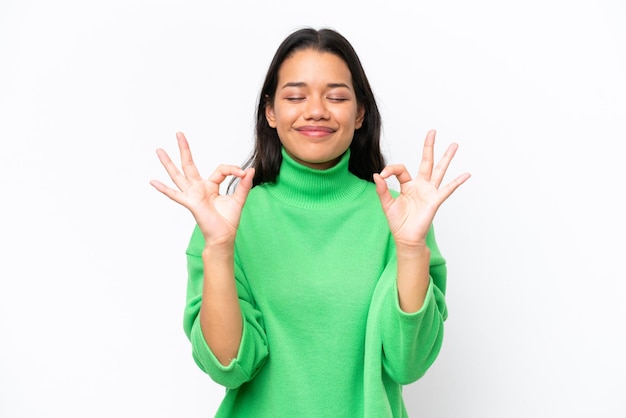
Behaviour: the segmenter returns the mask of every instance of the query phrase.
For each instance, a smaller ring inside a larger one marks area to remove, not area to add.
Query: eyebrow
[[[287,82],[280,88],[283,89],[289,87],[305,87],[308,85],[304,82]],[[350,91],[350,86],[345,83],[328,83],[327,86],[329,88],[339,88],[343,87],[349,89]]]

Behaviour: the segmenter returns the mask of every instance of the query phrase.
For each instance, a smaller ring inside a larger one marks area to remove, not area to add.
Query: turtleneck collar
[[[321,209],[333,207],[355,199],[364,191],[367,185],[367,181],[361,179],[352,174],[348,168],[350,153],[350,148],[345,152],[338,163],[329,169],[321,170],[310,168],[299,163],[289,156],[283,146],[282,151],[282,161],[279,173],[274,183],[265,184],[269,192],[276,198],[290,205],[311,209]]]

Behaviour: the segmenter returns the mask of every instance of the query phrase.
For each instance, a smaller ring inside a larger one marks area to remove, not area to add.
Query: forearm
[[[404,312],[413,313],[421,309],[425,300],[430,281],[429,271],[430,267],[430,251],[426,243],[415,246],[409,246],[398,245],[396,249],[397,259],[397,280],[398,296],[400,307]]]
[[[234,275],[233,251],[232,247],[228,248],[206,246],[203,251],[202,256],[204,268],[204,278],[202,296],[202,303],[200,311],[200,323],[203,334],[208,346],[222,365],[228,365],[232,359],[237,357],[242,335],[242,317]]]

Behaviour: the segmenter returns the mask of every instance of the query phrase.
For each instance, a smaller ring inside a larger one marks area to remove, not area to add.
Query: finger
[[[458,144],[452,143],[448,148],[439,162],[433,171],[431,178],[431,183],[438,187],[439,187],[452,160],[458,148]]]
[[[181,165],[186,178],[190,180],[197,180],[201,178],[199,173],[193,160],[189,145],[184,134],[181,132],[177,132],[176,135],[178,142],[181,160]]]
[[[463,173],[455,178],[453,181],[444,186],[439,189],[440,197],[442,198],[441,202],[445,201],[455,190],[471,177],[471,173]]]
[[[389,191],[388,186],[384,178],[379,174],[374,173],[373,178],[376,188],[376,192],[381,202],[382,207],[385,208],[389,206],[392,203],[393,199]]]
[[[394,164],[386,166],[381,172],[380,175],[384,180],[394,175],[398,180],[400,184],[405,183],[412,180],[411,176],[409,172],[406,167],[402,164]]]
[[[422,154],[422,159],[419,168],[418,172],[418,176],[425,179],[425,180],[430,181],[432,173],[434,162],[434,144],[435,140],[436,132],[435,130],[430,130],[427,134],[424,143]]]
[[[161,163],[164,167],[169,176],[179,189],[182,190],[186,189],[188,182],[184,176],[178,169],[164,150],[159,148],[156,151],[158,157]]]
[[[233,194],[233,199],[241,206],[243,206],[247,198],[248,194],[252,187],[255,170],[254,168],[249,168],[245,171],[245,175],[241,179],[237,185]]]
[[[208,179],[210,182],[214,183],[219,186],[228,176],[245,177],[246,172],[239,167],[234,165],[219,165],[216,169],[211,175]]]
[[[166,196],[172,200],[180,204],[184,205],[181,198],[181,192],[169,187],[161,182],[157,180],[151,180],[150,183],[153,187]]]

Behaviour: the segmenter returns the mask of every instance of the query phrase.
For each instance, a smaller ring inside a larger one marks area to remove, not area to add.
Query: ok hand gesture
[[[417,175],[414,179],[403,165],[391,165],[384,168],[380,174],[374,174],[376,189],[393,235],[397,245],[404,245],[410,247],[425,245],[425,240],[431,224],[439,207],[454,191],[470,177],[469,173],[461,174],[445,186],[440,186],[450,163],[458,148],[457,144],[450,145],[437,165],[434,167],[434,153],[435,131],[431,130],[427,134],[424,144],[422,158]],[[400,184],[400,195],[394,198],[390,194],[385,179],[395,175]]]
[[[229,165],[220,165],[208,179],[202,179],[194,163],[188,143],[184,135],[180,132],[176,134],[181,158],[182,174],[177,168],[168,155],[163,149],[157,149],[157,154],[160,161],[178,190],[167,186],[158,180],[153,180],[149,183],[166,196],[190,210],[205,238],[206,244],[219,245],[231,245],[234,241],[239,222],[242,209],[252,185],[254,169],[250,168],[244,171],[240,167]],[[228,176],[235,176],[241,179],[233,195],[219,195],[220,186]]]

